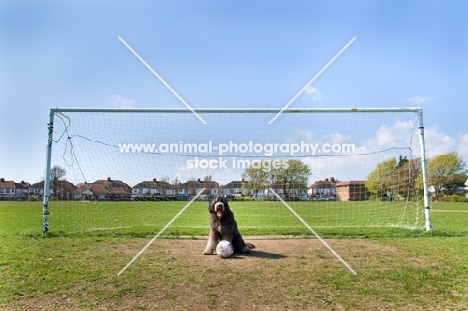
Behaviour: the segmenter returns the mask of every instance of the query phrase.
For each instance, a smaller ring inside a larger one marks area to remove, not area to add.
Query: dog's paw
[[[247,247],[248,246],[250,249],[254,249],[256,247],[251,243],[245,243]]]
[[[242,254],[246,254],[250,253],[251,249],[247,244],[246,247],[245,245],[241,251]]]
[[[204,250],[202,254],[205,255],[212,255],[213,254],[213,250],[205,250],[205,252]]]

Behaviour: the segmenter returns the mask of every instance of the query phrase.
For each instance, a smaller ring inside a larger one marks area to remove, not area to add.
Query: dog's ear
[[[211,200],[208,204],[208,209],[209,213],[213,214],[215,212],[214,210],[215,198]]]
[[[228,201],[226,197],[222,197],[222,201],[225,207],[225,209],[229,209],[229,206]]]

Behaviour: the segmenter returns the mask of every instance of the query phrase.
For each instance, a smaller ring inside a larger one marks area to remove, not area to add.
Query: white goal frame
[[[410,108],[313,108],[291,109],[267,108],[204,108],[194,109],[198,113],[254,113],[277,114],[283,113],[287,114],[292,113],[307,113],[311,114],[332,113],[380,113],[411,112],[417,114],[418,120],[420,152],[423,183],[425,224],[425,231],[432,231],[432,225],[430,217],[430,198],[428,188],[428,184],[426,166],[426,157],[423,118],[423,110],[419,107],[412,107]],[[47,125],[48,131],[48,137],[46,149],[46,159],[44,183],[42,234],[47,235],[49,231],[49,226],[48,222],[49,214],[49,203],[51,178],[50,174],[54,124],[54,118],[55,114],[69,112],[98,113],[157,113],[161,114],[168,113],[194,113],[189,109],[153,108],[63,108],[50,108],[49,115],[49,121]]]

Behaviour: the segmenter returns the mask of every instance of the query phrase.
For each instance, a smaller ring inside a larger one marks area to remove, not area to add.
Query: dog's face
[[[222,196],[218,196],[214,198],[213,198],[209,204],[209,212],[216,215],[218,219],[221,219],[229,208],[228,203],[226,198]]]

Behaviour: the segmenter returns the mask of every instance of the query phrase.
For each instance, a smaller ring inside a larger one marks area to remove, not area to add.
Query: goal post
[[[357,228],[394,227],[431,230],[430,203],[427,180],[423,117],[422,108],[319,108],[285,109],[273,124],[268,124],[270,117],[282,110],[275,108],[211,108],[195,109],[208,123],[203,124],[187,109],[153,108],[50,108],[43,195],[43,221],[42,232],[45,236],[49,231],[49,222],[60,223],[60,231],[67,232],[99,231],[128,232],[139,226],[144,227],[160,226],[158,220],[162,213],[191,199],[198,189],[206,188],[199,199],[206,200],[215,195],[226,195],[238,207],[239,227],[252,234],[302,234],[301,225],[275,197],[272,192],[291,202],[291,206],[311,227],[332,230],[336,228]],[[194,236],[208,223],[197,220],[198,214],[193,214],[186,222],[174,223],[175,231]],[[55,165],[66,169],[66,178],[52,180],[50,172]]]

